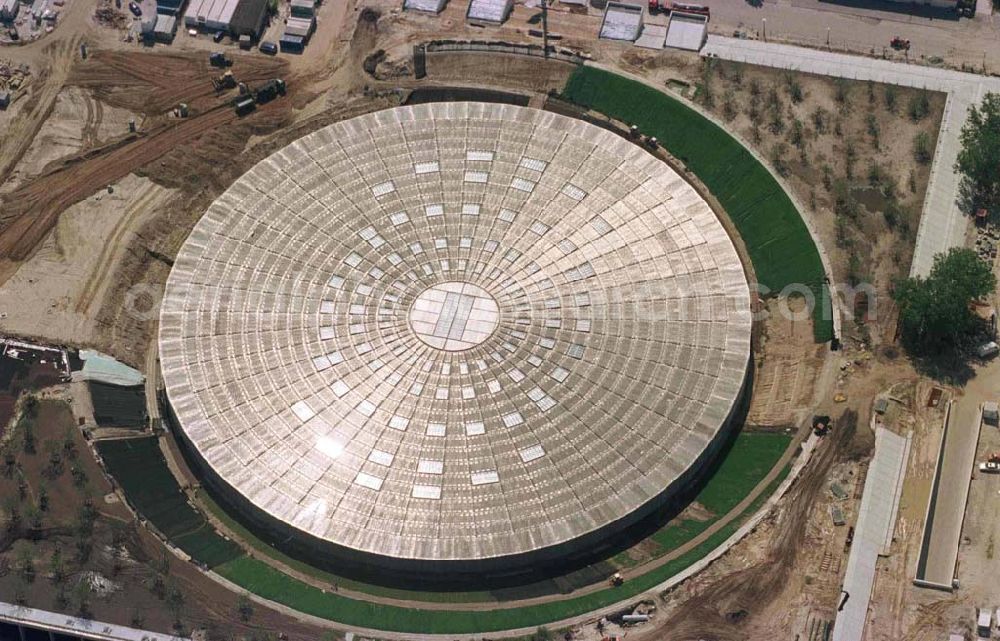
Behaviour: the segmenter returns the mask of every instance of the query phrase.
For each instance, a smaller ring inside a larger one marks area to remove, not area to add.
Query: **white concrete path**
[[[702,50],[702,55],[762,66],[802,71],[809,73],[928,89],[947,93],[948,97],[930,177],[927,196],[921,217],[910,275],[926,276],[929,272],[935,255],[952,247],[964,245],[969,220],[958,208],[959,179],[953,169],[960,148],[959,135],[969,107],[980,102],[985,92],[1000,92],[1000,79],[954,71],[753,40],[735,39],[712,35]]]

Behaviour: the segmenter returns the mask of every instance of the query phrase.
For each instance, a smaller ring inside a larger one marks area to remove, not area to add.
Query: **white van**
[[[987,608],[979,608],[977,612],[977,635],[979,639],[989,639],[991,636],[993,614],[991,610]]]

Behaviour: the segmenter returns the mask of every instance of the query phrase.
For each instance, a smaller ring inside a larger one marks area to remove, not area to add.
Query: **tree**
[[[989,266],[978,258],[973,250],[953,247],[948,253],[935,256],[933,267],[927,278],[908,278],[896,283],[893,296],[900,309],[900,323],[904,342],[911,351],[922,353],[937,353],[957,346],[974,332],[979,321],[970,308],[970,303],[994,291],[997,282]]]
[[[84,576],[77,584],[74,591],[77,605],[76,609],[77,615],[83,618],[90,618],[91,614],[91,606],[92,587],[89,581]]]
[[[926,117],[930,111],[930,106],[928,94],[925,89],[911,98],[908,109],[911,120],[917,122]]]
[[[53,584],[61,585],[67,580],[65,566],[60,549],[59,547],[56,547],[51,556],[49,564],[50,578]]]
[[[990,209],[1000,206],[1000,128],[1000,94],[988,93],[979,107],[973,105],[962,128],[960,139],[962,146],[955,165],[955,171],[962,175],[962,190],[972,207]]]
[[[167,607],[172,614],[175,629],[180,629],[182,626],[181,621],[185,600],[183,593],[174,583],[168,585],[165,599]]]
[[[245,623],[249,622],[253,615],[254,609],[253,604],[249,597],[245,594],[241,594],[238,599],[237,604],[237,612],[240,620]]]
[[[930,162],[933,157],[930,138],[929,134],[925,131],[921,131],[916,134],[913,145],[914,157],[920,164],[926,164]]]

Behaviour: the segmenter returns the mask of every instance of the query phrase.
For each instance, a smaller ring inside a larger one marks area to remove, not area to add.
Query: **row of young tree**
[[[971,303],[994,293],[996,280],[990,265],[983,261],[971,249],[955,248],[936,257],[930,274],[925,278],[909,278],[895,284],[893,296],[900,310],[900,328],[904,343],[911,352],[919,354],[932,354],[963,347],[981,331],[981,320],[972,310]],[[988,93],[979,106],[971,106],[960,135],[961,147],[954,169],[961,177],[960,202],[969,213],[983,209],[993,215],[1000,213],[1000,95]]]

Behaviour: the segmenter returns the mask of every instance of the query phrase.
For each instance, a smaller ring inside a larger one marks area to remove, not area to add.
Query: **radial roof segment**
[[[361,553],[419,561],[463,561],[505,558],[565,544],[613,528],[678,489],[721,432],[742,390],[750,352],[749,290],[737,253],[713,211],[677,173],[638,146],[585,122],[534,109],[481,103],[439,103],[381,111],[335,124],[300,139],[256,165],[213,203],[182,246],[169,278],[161,313],[160,345],[164,382],[185,439],[217,476],[259,510],[316,539]]]

